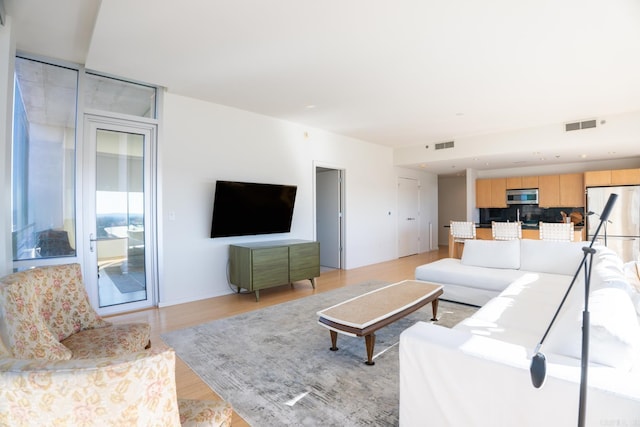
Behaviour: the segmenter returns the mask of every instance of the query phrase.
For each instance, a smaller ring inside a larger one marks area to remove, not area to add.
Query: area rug
[[[283,425],[310,426],[394,426],[398,424],[399,393],[398,388],[399,359],[398,342],[400,333],[417,321],[431,321],[431,304],[376,332],[375,366],[365,365],[366,355],[364,339],[339,334],[337,343],[339,350],[335,352],[328,350],[331,345],[329,331],[317,323],[317,312],[347,299],[386,285],[382,282],[369,282],[322,293],[255,311],[164,334],[162,338],[212,389],[232,405],[238,414],[254,427]],[[438,325],[451,327],[474,312],[475,307],[441,301],[438,313]]]

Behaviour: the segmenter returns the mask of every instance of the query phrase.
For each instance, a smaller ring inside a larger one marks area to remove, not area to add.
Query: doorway
[[[398,177],[398,256],[403,257],[419,253],[420,239],[420,187],[418,179]]]
[[[320,263],[321,267],[332,269],[341,269],[344,265],[343,243],[344,239],[344,189],[343,170],[316,166],[315,170],[316,182],[316,237],[320,244]]]
[[[156,257],[154,240],[154,182],[152,172],[156,125],[87,115],[85,119],[86,146],[83,179],[83,219],[86,227],[85,280],[91,301],[101,315],[151,307],[155,301],[156,275],[153,268]]]

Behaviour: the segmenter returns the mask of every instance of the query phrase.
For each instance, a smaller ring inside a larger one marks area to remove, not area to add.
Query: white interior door
[[[325,267],[334,268],[341,268],[341,247],[342,219],[341,194],[341,170],[318,168],[316,172],[316,229],[317,239],[320,243],[320,265]]]
[[[152,165],[155,125],[103,118],[95,116],[87,116],[85,123],[83,210],[85,229],[85,279],[90,298],[100,314],[108,314],[153,306],[154,301],[155,277],[153,266],[155,262],[154,224]]]
[[[420,235],[419,216],[419,200],[420,192],[418,180],[409,178],[398,177],[398,248],[400,257],[416,254],[419,252]]]

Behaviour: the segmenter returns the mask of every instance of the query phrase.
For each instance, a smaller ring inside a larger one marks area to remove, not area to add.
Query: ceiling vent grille
[[[573,131],[582,129],[595,128],[596,126],[596,120],[588,120],[588,121],[569,123],[565,124],[565,131]]]
[[[447,141],[449,142],[437,143],[435,145],[435,150],[439,150],[444,149],[454,148],[454,141]]]

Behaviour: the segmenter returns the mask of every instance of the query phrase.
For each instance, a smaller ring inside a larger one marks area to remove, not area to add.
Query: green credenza
[[[242,288],[255,293],[256,301],[259,301],[259,290],[302,280],[309,280],[315,290],[315,277],[320,276],[319,257],[319,242],[300,240],[283,240],[277,241],[247,243],[230,245],[229,254],[229,270],[230,282],[238,288],[238,293]]]

